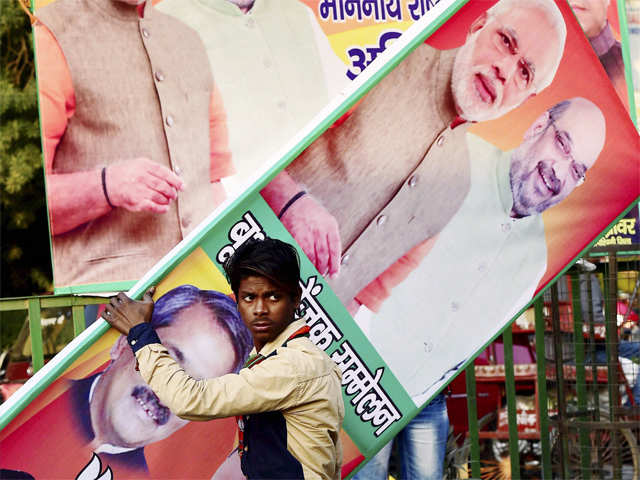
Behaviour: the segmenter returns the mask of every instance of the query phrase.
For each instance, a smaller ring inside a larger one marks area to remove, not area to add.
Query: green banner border
[[[225,204],[215,211],[217,215],[209,220],[206,226],[199,228],[174,248],[140,280],[127,292],[132,298],[139,298],[146,289],[156,283],[186,257],[198,244],[209,230],[215,227],[217,220],[230,212],[255,192],[259,191],[361,98],[416,48],[438,29],[469,0],[453,0],[440,16],[432,21],[377,71],[364,81],[360,87],[349,95],[308,134],[292,148],[249,188],[231,202]],[[110,327],[106,321],[100,319],[93,324],[59,353],[55,358],[40,370],[16,393],[0,406],[0,429],[4,428],[34,399],[69,368],[75,360],[108,331]],[[113,285],[121,285],[126,282],[87,285],[55,289],[55,293],[94,293],[114,290]]]
[[[631,64],[631,56],[629,44],[629,32],[626,13],[625,0],[616,0],[617,2],[618,17],[621,39],[622,55],[625,68],[625,80],[626,82],[630,116],[633,123],[638,129],[633,79]]]
[[[433,21],[412,39],[402,50],[398,52],[376,72],[364,81],[362,85],[343,100],[336,108],[314,127],[312,131],[293,147],[247,190],[238,196],[235,201],[221,212],[219,216],[226,215],[238,202],[243,200],[257,189],[261,189],[272,180],[275,176],[298,156],[308,146],[363,97],[372,88],[416,48],[422,43],[447,21],[450,17],[470,0],[452,0],[452,2],[438,18]],[[73,293],[95,293],[115,291],[118,286],[127,282],[109,282],[105,283],[72,286],[54,287],[54,294]],[[199,240],[202,236],[191,238],[187,245],[191,245]],[[53,272],[53,250],[50,231],[50,245]],[[179,263],[185,256],[179,256],[173,265]],[[170,251],[164,258],[172,254],[175,250]],[[43,167],[44,165],[44,147],[43,149]],[[426,14],[421,18],[427,18]],[[413,25],[421,21],[417,20]],[[47,213],[49,211],[47,201]]]
[[[433,398],[448,386],[451,381],[452,381],[470,365],[472,365],[476,357],[508,329],[511,328],[513,321],[523,314],[526,310],[532,306],[537,299],[541,297],[548,289],[554,283],[570,269],[579,258],[585,256],[598,240],[612,228],[640,201],[640,195],[627,207],[593,240],[578,253],[559,273],[549,280],[545,286],[538,291],[526,305],[522,308],[494,335],[464,363],[460,365],[457,372],[449,378],[444,385],[424,403],[420,408],[424,408]]]

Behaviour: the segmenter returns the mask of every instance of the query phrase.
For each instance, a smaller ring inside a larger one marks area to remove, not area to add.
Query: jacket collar
[[[607,53],[617,42],[613,34],[613,32],[608,22],[607,23],[601,32],[596,36],[590,39],[589,40],[594,50],[599,57]]]
[[[285,342],[292,334],[305,325],[305,319],[301,319],[299,320],[295,320],[290,324],[272,341],[264,345],[260,351],[261,352],[256,352],[255,346],[252,351],[251,355],[258,353],[263,356],[267,356],[277,349],[278,347],[282,346]]]

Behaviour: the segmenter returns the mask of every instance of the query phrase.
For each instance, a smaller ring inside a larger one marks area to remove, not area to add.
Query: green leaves
[[[0,296],[20,296],[41,293],[52,289],[48,224],[45,200],[43,164],[42,159],[31,28],[29,19],[19,7],[16,0],[2,2],[0,21],[0,110],[0,222],[1,230],[0,243],[1,251]]]

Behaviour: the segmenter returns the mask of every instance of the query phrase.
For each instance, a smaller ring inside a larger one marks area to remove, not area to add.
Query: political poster
[[[571,0],[569,3],[594,50],[620,98],[635,119],[633,90],[631,72],[631,60],[628,47],[629,43],[624,1],[615,0]]]
[[[626,17],[624,2],[615,0],[573,0],[569,3],[596,54],[622,102],[629,110],[633,104],[633,91],[628,43]],[[630,110],[631,113],[635,116],[635,110]]]
[[[328,105],[386,48],[420,18],[436,22],[455,0],[347,2],[285,0],[248,2],[228,0],[150,0],[137,6],[122,0],[36,0],[35,45],[55,291],[59,293],[100,292],[128,289],[226,198],[235,198],[278,161],[283,147],[298,131],[322,118],[333,108]]]
[[[74,478],[96,469],[101,474],[109,468],[114,478],[167,477],[208,478],[215,474],[235,448],[236,427],[234,418],[203,422],[189,422],[178,418],[162,405],[135,369],[135,360],[125,338],[110,330],[77,359],[69,369],[21,412],[2,432],[0,442],[3,453],[0,466],[6,470],[27,472],[37,478],[53,475],[59,478]],[[153,322],[165,342],[175,351],[184,352],[184,366],[193,375],[212,377],[239,370],[252,346],[251,339],[236,310],[220,266],[238,245],[249,238],[280,237],[292,241],[259,195],[237,208],[158,284]],[[368,373],[377,394],[375,411],[350,409],[344,425],[346,431],[360,432],[351,437],[344,432],[345,459],[357,465],[362,458],[357,444],[366,445],[367,437],[391,431],[402,417],[402,413],[414,407],[395,381],[388,375],[380,382],[383,366],[371,373],[367,370],[377,363],[383,365],[353,322],[345,322],[349,317],[308,261],[303,260],[303,298],[300,315],[315,319],[310,332],[311,338],[334,358],[342,358],[342,364],[360,364],[358,373]],[[345,388],[353,391],[364,380],[355,375]],[[369,361],[353,356],[357,352]],[[362,394],[355,407],[362,404]]]
[[[470,0],[442,25],[423,17],[374,59],[316,122],[306,126],[275,154],[274,166],[255,171],[255,182],[235,200],[227,199],[127,292],[137,298],[151,285],[159,285],[156,302],[171,305],[173,295],[204,295],[224,304],[229,289],[220,272],[220,264],[249,238],[277,237],[295,243],[302,254],[302,299],[299,314],[311,328],[310,336],[342,369],[345,407],[343,477],[351,474],[385,444],[541,290],[602,233],[640,195],[639,142],[636,130],[566,1]],[[122,343],[104,322],[97,322],[50,362],[1,408],[0,468],[28,472],[37,477],[60,469],[62,477],[82,471],[104,473],[108,467],[117,479],[137,476],[200,478],[233,472],[234,422],[227,420],[185,425],[167,411],[132,373],[130,351],[119,352]],[[186,319],[218,334],[207,337],[221,354],[208,359],[207,376],[233,371],[245,348],[234,327],[233,308],[217,314],[212,329],[209,311],[201,309],[201,315],[180,315],[156,328],[162,338]],[[320,2],[317,13],[338,16],[355,2]],[[93,413],[91,402],[106,402],[111,395],[114,414],[105,419]],[[60,450],[53,434],[65,435],[80,446]],[[41,459],[26,452],[38,442],[48,442]],[[147,427],[136,428],[121,419],[134,416]],[[59,415],[66,408],[81,416]],[[70,405],[79,397],[84,410]],[[136,434],[135,442],[121,437]],[[127,374],[116,374],[119,364]]]
[[[560,2],[544,21],[531,25],[528,6],[502,2],[468,2],[458,13],[369,92],[347,119],[327,131],[284,169],[292,181],[289,192],[305,191],[307,217],[280,210],[281,221],[321,271],[327,273],[329,285],[354,317],[417,405],[422,405],[548,283],[638,196],[638,136],[570,8]],[[309,237],[304,233],[322,227],[337,232]],[[527,24],[526,33],[511,36],[519,21]],[[604,205],[616,212],[614,216],[604,215]],[[509,32],[499,26],[509,22]],[[617,149],[624,143],[627,154]]]
[[[625,3],[627,19],[629,40],[629,52],[634,98],[636,109],[636,117],[638,117],[640,106],[640,1],[636,0],[630,0]]]

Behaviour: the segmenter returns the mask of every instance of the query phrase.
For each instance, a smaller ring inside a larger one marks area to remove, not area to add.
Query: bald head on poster
[[[363,308],[356,318],[397,377],[419,405],[429,398],[472,353],[482,346],[496,329],[505,323],[530,300],[547,266],[547,241],[542,213],[557,205],[588,180],[588,174],[603,150],[606,134],[605,118],[599,106],[586,98],[577,97],[561,101],[542,112],[524,132],[521,144],[512,151],[504,151],[470,132],[466,139],[472,159],[470,191],[462,206],[442,231],[429,252],[406,278],[398,283],[367,324],[367,310]],[[428,314],[423,311],[422,305],[429,305]]]
[[[511,155],[510,182],[513,199],[511,215],[514,219],[542,213],[548,208],[562,201],[578,186],[584,183],[588,171],[594,164],[605,143],[605,121],[601,110],[590,101],[583,98],[575,98],[558,103],[543,113],[528,129],[521,144]]]

